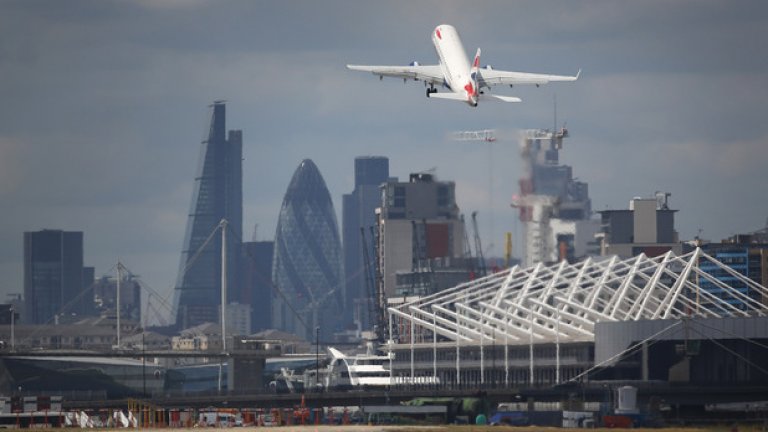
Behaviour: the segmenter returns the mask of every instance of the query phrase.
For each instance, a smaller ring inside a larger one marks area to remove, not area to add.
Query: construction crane
[[[425,242],[424,246],[419,239],[420,235],[417,222],[414,220],[411,221],[412,226],[413,244],[415,253],[413,254],[411,274],[411,295],[428,295],[434,292],[434,272],[428,254],[429,245],[427,233],[427,222],[423,218],[422,224]]]
[[[493,145],[498,139],[495,129],[485,129],[483,130],[474,130],[453,132],[451,136],[454,141],[472,141],[476,142],[487,143],[488,151],[488,211],[488,235],[490,242],[487,246],[491,252],[494,247],[493,238],[495,230],[494,215],[494,200],[495,196],[494,189],[495,180],[494,171],[494,164]],[[485,263],[483,262],[480,269],[485,273]],[[480,252],[476,252],[479,254],[478,259],[482,258]]]
[[[473,279],[476,277],[476,265],[472,257],[472,253],[467,230],[464,214],[460,214],[460,219],[463,233],[463,241],[464,249],[463,254],[466,261],[467,269],[470,274],[470,278]]]
[[[387,324],[386,308],[387,306],[383,278],[380,263],[380,253],[379,244],[376,237],[376,232],[373,226],[370,227],[372,240],[374,247],[374,276],[375,284],[376,324],[374,327],[376,337],[379,342],[383,343],[390,337]]]
[[[477,211],[473,211],[471,215],[472,219],[473,228],[474,234],[474,239],[477,261],[477,268],[478,276],[483,278],[486,274],[486,268],[485,263],[479,231],[477,221]]]
[[[458,131],[452,133],[452,139],[456,141],[476,141],[495,142],[497,138],[496,135],[496,131],[493,129],[485,129],[487,130],[464,131]]]
[[[364,275],[367,299],[368,311],[368,319],[370,327],[375,332],[377,324],[375,319],[378,317],[377,308],[378,305],[377,300],[374,276],[371,265],[366,238],[365,228],[361,226],[360,228],[362,253],[364,262]]]

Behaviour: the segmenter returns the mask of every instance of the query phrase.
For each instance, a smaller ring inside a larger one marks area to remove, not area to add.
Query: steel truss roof
[[[397,320],[412,335],[421,335],[422,342],[431,342],[433,333],[443,340],[480,344],[494,341],[515,344],[594,341],[594,327],[596,322],[678,318],[683,317],[717,317],[768,316],[768,305],[762,302],[768,299],[768,288],[764,287],[696,248],[693,252],[679,256],[671,252],[652,258],[643,254],[624,260],[614,257],[601,260],[590,258],[575,264],[564,262],[548,266],[540,264],[526,268],[514,267],[443,291],[389,308],[390,325]],[[399,342],[411,341],[408,334],[401,334]],[[712,276],[712,268],[716,268],[722,278]],[[724,284],[722,275],[727,275],[731,284]],[[708,290],[698,288],[707,280]],[[707,273],[699,268],[706,262]]]

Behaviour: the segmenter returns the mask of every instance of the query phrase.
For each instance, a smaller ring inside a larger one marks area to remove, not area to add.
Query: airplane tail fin
[[[479,69],[481,52],[481,48],[478,48],[472,65],[471,71],[471,75],[472,83],[476,91],[479,92],[479,89],[477,85],[477,81]]]
[[[478,99],[480,91],[478,87],[478,80],[479,66],[481,51],[478,47],[470,72],[470,76],[471,80],[465,87],[470,104],[476,106]]]

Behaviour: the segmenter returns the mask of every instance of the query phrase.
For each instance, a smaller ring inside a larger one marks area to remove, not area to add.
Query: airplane
[[[496,95],[483,90],[495,85],[533,84],[537,86],[556,81],[575,81],[579,78],[581,70],[574,76],[553,75],[495,70],[490,65],[480,68],[480,59],[481,49],[477,50],[474,61],[470,64],[458,33],[452,25],[442,24],[433,29],[432,38],[440,63],[436,65],[419,65],[417,61],[408,66],[381,66],[347,65],[350,70],[370,72],[382,79],[386,76],[402,78],[405,82],[409,79],[424,81],[427,86],[426,97],[462,101],[476,108],[480,100],[493,100],[505,102],[522,102],[518,97]],[[439,93],[436,86],[441,86],[450,91]]]

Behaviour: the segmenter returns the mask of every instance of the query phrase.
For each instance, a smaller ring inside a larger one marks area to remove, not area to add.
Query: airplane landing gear
[[[431,97],[429,96],[433,93],[437,93],[437,89],[433,87],[430,87],[426,89],[426,97]]]

